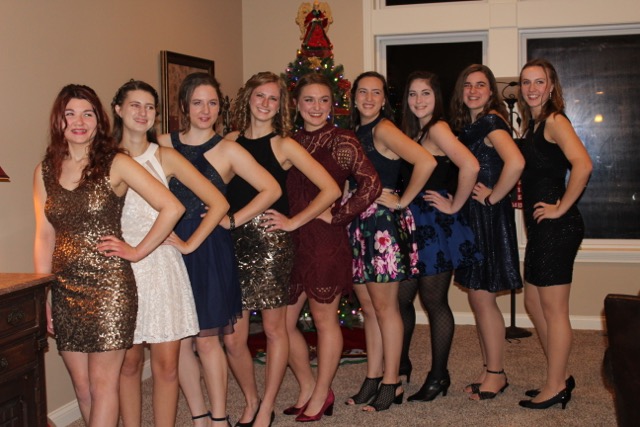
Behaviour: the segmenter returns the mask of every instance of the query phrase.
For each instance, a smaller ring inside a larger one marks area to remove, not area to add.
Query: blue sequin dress
[[[192,286],[200,330],[199,336],[207,336],[233,333],[233,326],[242,313],[240,284],[238,280],[236,260],[233,249],[233,244],[229,230],[217,226],[195,251],[183,256]],[[197,146],[186,145],[180,141],[178,132],[172,132],[171,139],[173,147],[189,161],[225,195],[226,185],[218,173],[203,155],[212,148],[223,138],[216,134],[206,142]],[[186,208],[186,212],[176,226],[175,231],[182,240],[187,240],[197,228],[202,220],[201,215],[206,212],[204,203],[189,189],[174,177],[169,184],[169,188]]]
[[[494,292],[522,288],[522,281],[519,269],[519,258],[514,213],[510,197],[507,196],[492,206],[486,206],[470,198],[461,211],[467,218],[476,236],[478,245],[485,259],[467,268],[456,270],[455,281],[466,288]],[[510,129],[504,120],[495,114],[486,114],[462,129],[458,137],[460,141],[466,145],[479,161],[480,169],[477,180],[490,188],[494,187],[501,173],[504,163],[494,147],[486,145],[484,141],[488,134],[496,130],[503,130],[510,133]]]

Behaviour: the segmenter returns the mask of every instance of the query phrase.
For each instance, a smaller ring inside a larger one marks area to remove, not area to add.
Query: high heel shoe
[[[310,422],[319,421],[323,415],[329,416],[333,416],[333,411],[335,399],[335,396],[331,388],[328,393],[327,397],[322,407],[318,413],[312,416],[304,414],[304,409],[295,419],[295,421],[300,422]]]
[[[565,383],[567,392],[571,394],[576,385],[574,377],[571,375],[566,379]],[[526,391],[525,390],[525,395],[529,397],[534,398],[540,393],[540,389],[531,389]]]
[[[480,390],[480,387],[481,383],[471,383],[466,385],[463,389],[464,393],[474,394],[478,394]],[[487,365],[483,363],[483,368],[486,370]]]
[[[405,376],[406,378],[406,384],[410,383],[410,380],[412,372],[412,365],[410,360],[407,360],[406,363],[402,363],[399,369],[399,376]]]
[[[299,415],[305,409],[306,405],[301,406],[303,407],[299,407],[291,406],[282,411],[285,416],[286,415]]]
[[[567,404],[571,399],[571,394],[566,387],[561,391],[549,399],[539,402],[534,402],[531,400],[523,400],[519,402],[519,405],[525,408],[532,409],[547,409],[556,404],[560,403],[563,410],[565,409]]]
[[[487,369],[486,372],[490,374],[501,375],[505,375],[505,385],[496,392],[488,391],[483,391],[479,389],[477,393],[473,393],[478,395],[478,400],[488,400],[493,399],[499,394],[503,393],[509,385],[506,375],[503,369],[499,371],[494,371]]]
[[[404,390],[398,395],[395,394],[397,389],[403,384],[399,382],[395,384],[389,384],[381,383],[377,393],[373,401],[366,407],[362,410],[369,412],[378,412],[389,409],[392,404],[402,404],[403,400]],[[375,411],[368,411],[368,407],[372,407]]]
[[[376,395],[378,391],[379,385],[382,381],[382,377],[372,378],[366,377],[358,393],[350,397],[353,403],[346,401],[345,404],[349,405],[364,404],[369,403]]]
[[[231,427],[230,417],[227,415],[226,417],[218,418],[214,418],[214,417],[210,415],[210,419],[214,422],[222,422],[226,421],[228,426],[229,427]]]
[[[451,383],[449,373],[447,372],[445,377],[438,379],[433,377],[430,371],[425,382],[418,392],[408,397],[407,401],[414,401],[427,402],[433,400],[442,392],[443,397],[446,395]]]
[[[243,423],[242,424],[239,420],[234,426],[235,427],[252,427],[255,422],[255,421],[260,410],[260,407],[262,402],[260,401],[256,411],[253,416],[253,417],[249,422]]]

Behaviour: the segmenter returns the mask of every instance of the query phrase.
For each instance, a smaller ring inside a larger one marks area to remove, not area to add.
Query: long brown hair
[[[283,80],[278,76],[271,72],[259,72],[251,77],[239,91],[233,102],[232,111],[232,119],[235,128],[239,130],[242,135],[249,126],[251,113],[249,106],[250,99],[253,92],[256,88],[265,84],[272,83],[277,84],[279,90],[280,96],[278,111],[272,120],[272,125],[276,133],[284,138],[289,135],[292,128],[292,124],[290,112],[290,100],[289,93]]]
[[[408,76],[402,103],[403,112],[402,123],[402,129],[405,134],[414,139],[420,135],[424,137],[432,126],[439,121],[444,119],[444,109],[440,83],[437,75],[428,71],[414,71]],[[425,80],[432,90],[435,99],[432,117],[421,129],[418,119],[409,108],[408,102],[410,86],[416,80]]]
[[[547,59],[538,58],[527,62],[523,67],[520,73],[520,84],[522,79],[522,73],[525,69],[538,66],[542,68],[546,75],[549,85],[553,85],[554,88],[548,100],[542,106],[541,111],[536,122],[541,122],[551,115],[558,113],[564,114],[565,105],[562,88],[559,81],[558,75],[553,65]],[[522,129],[526,132],[530,124],[533,119],[530,108],[523,98],[522,90],[518,90],[518,109],[523,113],[523,120]]]
[[[494,110],[507,122],[508,113],[506,107],[498,90],[496,80],[494,74],[487,66],[480,64],[472,64],[463,70],[459,76],[456,82],[451,102],[451,126],[454,131],[458,132],[466,125],[471,124],[471,115],[469,110],[464,103],[464,87],[467,77],[471,74],[477,72],[483,73],[488,80],[491,93],[490,98],[477,118],[487,114],[489,111]]]
[[[64,112],[70,99],[81,99],[89,102],[96,117],[97,125],[94,137],[88,151],[88,163],[83,170],[80,181],[101,179],[109,173],[110,162],[115,153],[120,152],[117,141],[110,137],[110,123],[109,118],[103,107],[101,102],[94,90],[84,85],[70,84],[62,88],[55,100],[50,114],[50,141],[45,154],[45,159],[51,162],[55,178],[60,179],[62,163],[69,154],[68,144],[64,136],[67,123]]]

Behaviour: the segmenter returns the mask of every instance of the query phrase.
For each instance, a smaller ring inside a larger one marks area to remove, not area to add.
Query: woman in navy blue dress
[[[399,289],[399,304],[404,326],[404,336],[400,375],[406,375],[408,382],[411,374],[411,364],[408,353],[415,324],[414,298],[418,292],[428,315],[431,340],[431,369],[424,384],[417,393],[409,397],[408,401],[431,401],[441,393],[445,396],[450,385],[450,379],[447,364],[454,332],[454,318],[448,302],[448,293],[454,269],[467,267],[481,259],[473,232],[464,217],[459,212],[471,193],[479,170],[479,163],[472,153],[457,139],[444,119],[444,111],[439,80],[435,74],[424,71],[415,71],[408,77],[403,102],[403,131],[433,155],[437,162],[437,166],[419,195],[409,205],[416,224],[415,240],[418,247],[418,279],[401,282]],[[412,169],[405,163],[406,175]]]
[[[505,119],[507,115],[506,108],[499,95],[495,78],[491,70],[484,65],[474,64],[463,70],[456,83],[452,103],[452,128],[458,133],[458,137],[477,158],[480,165],[480,171],[471,196],[461,211],[467,217],[474,232],[484,260],[467,268],[456,270],[456,282],[469,289],[468,298],[475,316],[484,367],[477,380],[465,387],[465,391],[471,394],[470,398],[476,400],[492,399],[509,387],[504,368],[504,344],[505,330],[504,319],[496,301],[497,292],[522,288],[514,214],[509,194],[517,182],[524,167],[524,160],[511,135],[511,130]]]
[[[523,68],[520,75],[519,107],[523,114],[526,133],[521,147],[527,163],[522,177],[524,214],[527,231],[527,245],[525,255],[525,306],[533,321],[547,359],[547,371],[546,382],[540,389],[529,390],[525,393],[534,399],[521,401],[520,406],[535,409],[545,409],[560,402],[564,408],[571,397],[571,392],[575,385],[573,377],[568,375],[568,360],[571,348],[572,333],[569,315],[569,299],[574,261],[584,234],[584,223],[577,207],[577,203],[588,181],[592,168],[592,163],[588,153],[564,113],[564,102],[558,76],[552,64],[544,59],[531,60]],[[569,178],[565,186],[566,175],[569,170]]]

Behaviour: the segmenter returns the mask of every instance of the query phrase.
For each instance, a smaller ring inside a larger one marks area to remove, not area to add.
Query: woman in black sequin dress
[[[135,161],[118,150],[118,143],[110,138],[109,119],[94,91],[85,85],[67,85],[57,96],[51,114],[50,142],[44,160],[36,169],[34,179],[34,198],[36,225],[34,252],[35,273],[53,273],[58,281],[52,286],[52,307],[47,306],[48,332],[56,334],[57,347],[71,376],[82,417],[86,425],[115,426],[118,421],[118,394],[119,376],[126,349],[132,346],[137,312],[137,297],[135,280],[129,261],[138,262],[163,242],[185,209],[166,188]],[[132,188],[159,212],[153,227],[135,247],[122,244],[121,215],[128,188]]]
[[[474,64],[463,70],[456,83],[452,100],[452,127],[460,139],[479,160],[480,170],[471,197],[461,211],[468,218],[484,260],[454,273],[456,282],[469,289],[468,298],[476,320],[484,368],[478,379],[464,388],[474,400],[490,399],[506,389],[508,383],[504,370],[504,344],[505,330],[504,319],[496,301],[498,292],[522,287],[519,265],[514,214],[509,193],[517,182],[524,167],[524,160],[511,135],[511,130],[505,120],[507,115],[506,108],[499,96],[495,79],[490,69],[484,65]]]
[[[525,306],[533,321],[547,359],[547,372],[545,384],[538,390],[530,390],[527,394],[534,399],[520,402],[521,406],[532,408],[545,408],[557,403],[565,404],[570,400],[575,381],[568,374],[568,360],[571,348],[572,334],[569,316],[569,299],[574,261],[584,234],[584,223],[576,205],[588,181],[593,166],[588,153],[564,113],[564,100],[556,71],[551,63],[542,59],[529,61],[523,68],[520,75],[519,109],[523,112],[525,135],[521,148],[527,162],[522,178],[524,213],[527,236],[524,276],[525,280]],[[569,170],[569,180],[565,182]]]

